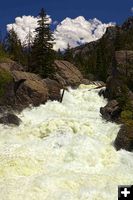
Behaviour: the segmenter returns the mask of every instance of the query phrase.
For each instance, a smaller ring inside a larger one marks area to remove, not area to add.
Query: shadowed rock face
[[[123,125],[118,134],[115,140],[114,145],[117,150],[124,149],[128,151],[133,151],[133,126],[128,127],[124,125]]]
[[[119,74],[123,76],[125,76],[129,79],[132,79],[133,75],[133,51],[126,51],[122,50],[124,51],[116,51],[115,54],[117,65],[117,69]]]
[[[45,79],[44,80],[45,85],[46,84],[48,91],[48,98],[51,100],[58,100],[59,101],[61,97],[60,94],[60,90],[62,87],[61,86],[57,81],[49,79],[49,78]]]
[[[105,119],[108,120],[114,121],[115,120],[118,118],[121,111],[120,106],[119,108],[119,104],[116,100],[112,100],[110,101],[109,101],[107,105],[105,107],[101,107],[100,110],[100,112]]]
[[[104,96],[110,100],[111,100],[106,106],[100,110],[102,114],[105,119],[112,119],[111,114],[115,111],[116,116],[116,120],[118,117],[122,123],[124,123],[118,134],[114,143],[114,145],[117,150],[124,149],[128,151],[132,151],[133,149],[133,119],[129,120],[128,116],[123,116],[126,118],[122,119],[122,116],[123,112],[126,113],[130,112],[131,114],[133,111],[133,92],[130,90],[133,90],[133,51],[122,50],[120,51],[116,51],[115,54],[115,64],[116,72],[117,73],[113,74],[113,67],[115,66],[112,66],[112,70],[111,68],[110,73],[106,83],[106,90],[103,94]],[[113,107],[111,106],[110,108],[110,102],[113,102],[112,99],[116,99],[120,103],[119,104]],[[121,113],[122,110],[122,115]]]
[[[126,31],[128,28],[128,30],[132,30],[133,28],[133,17],[130,17],[123,23],[122,28],[122,29]]]
[[[8,113],[6,114],[2,117],[0,119],[0,124],[9,125],[13,124],[17,126],[19,126],[21,122],[21,121],[17,116],[13,114]]]

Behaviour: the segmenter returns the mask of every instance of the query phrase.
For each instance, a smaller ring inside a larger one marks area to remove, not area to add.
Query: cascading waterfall
[[[18,127],[11,127],[0,125],[0,200],[117,200],[117,191],[118,185],[124,185],[133,184],[133,153],[122,150],[117,152],[114,148],[112,144],[117,134],[120,127],[116,124],[103,120],[99,112],[100,107],[104,106],[107,102],[103,98],[98,96],[98,89],[92,89],[96,86],[86,86],[82,85],[76,90],[69,89],[69,92],[65,92],[64,98],[62,103],[56,102],[47,102],[46,104],[36,108],[25,109],[19,116],[22,120],[22,124]]]

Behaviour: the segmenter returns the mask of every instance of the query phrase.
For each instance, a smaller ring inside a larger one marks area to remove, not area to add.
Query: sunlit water
[[[0,126],[0,200],[117,200],[117,186],[123,184],[129,184],[133,183],[133,153],[122,150],[117,153],[112,144],[116,136],[119,129],[119,126],[114,123],[107,122],[102,119],[99,112],[100,107],[106,105],[106,100],[98,96],[98,90],[93,89],[88,91],[89,88],[94,88],[91,86],[81,86],[79,89],[75,90],[70,89],[69,92],[66,92],[62,104],[58,102],[49,102],[37,108],[27,109],[22,112],[20,116],[23,122],[19,127],[14,127]]]

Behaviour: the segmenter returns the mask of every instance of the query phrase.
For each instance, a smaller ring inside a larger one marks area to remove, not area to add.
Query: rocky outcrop
[[[0,63],[0,69],[4,69],[10,71],[16,70],[19,71],[24,71],[24,67],[16,62],[11,60],[7,61],[9,62],[4,63]]]
[[[118,134],[114,142],[114,145],[117,150],[124,149],[128,151],[133,151],[133,126],[129,126],[123,125],[118,133]]]
[[[123,77],[116,76],[118,77],[109,76],[106,82],[106,90],[104,96],[104,97],[109,99],[110,100],[119,98],[123,96],[123,94],[128,93],[129,90],[125,82],[122,78]]]
[[[133,51],[128,51],[124,50],[122,51],[116,51],[115,54],[116,62],[117,66],[117,70],[120,75],[127,77],[127,79],[131,79],[133,75]]]
[[[12,77],[4,86],[4,91],[0,98],[0,105],[3,106],[11,107],[12,109],[21,111],[23,109],[29,106],[30,104],[34,106],[37,106],[41,104],[46,102],[48,98],[48,91],[46,83],[38,76],[34,74],[21,71],[16,71],[14,70],[7,73]]]
[[[20,105],[21,104],[23,108],[29,106],[30,104],[34,106],[38,106],[43,103],[45,103],[48,99],[48,91],[46,83],[38,76],[32,73],[16,71],[13,71],[12,74],[16,84],[21,80],[25,80],[19,87],[16,92],[15,104],[18,105],[16,104]]]
[[[60,89],[63,88],[61,86],[57,81],[49,79],[49,78],[45,79],[44,80],[44,81],[47,87],[48,91],[48,99],[53,100],[58,100],[59,101],[61,97],[60,93]]]
[[[130,17],[123,23],[122,28],[122,29],[126,31],[129,30],[133,30],[133,17]]]
[[[47,79],[43,79],[39,76],[35,74],[22,71],[23,69],[21,66],[12,61],[10,62],[12,63],[1,63],[0,68],[2,74],[3,72],[4,76],[4,81],[6,81],[2,89],[4,88],[3,96],[2,94],[0,97],[0,106],[4,107],[5,106],[17,110],[21,111],[22,110],[30,105],[37,106],[44,103],[48,100],[57,100],[59,101],[61,97],[60,93],[60,89],[65,88],[68,86],[76,87],[80,84],[85,81],[88,85],[88,80],[83,79],[83,77],[79,70],[72,64],[69,62],[61,60],[62,61],[56,60],[54,64],[55,70],[56,71],[54,75],[53,74],[54,79],[53,80],[48,78]],[[6,76],[8,76],[8,81],[6,80]]]
[[[110,66],[109,71],[109,75],[106,82],[106,89],[105,94],[104,94],[106,98],[111,99],[115,99],[120,98],[125,94],[127,94],[131,91],[129,90],[133,90],[133,86],[132,88],[133,82],[133,78],[132,80],[133,74],[133,51],[127,51],[121,50],[123,51],[116,51],[115,54],[115,63]]]
[[[109,72],[109,76],[106,82],[106,90],[101,92],[100,94],[103,94],[104,97],[108,98],[109,102],[105,107],[100,109],[100,111],[104,118],[122,123],[123,125],[118,134],[115,140],[114,145],[117,150],[124,149],[128,151],[132,151],[133,149],[133,92],[130,90],[133,90],[133,78],[132,80],[133,74],[133,51],[122,50],[120,51],[116,51],[115,54],[114,60],[115,62],[110,67]]]
[[[121,112],[121,109],[118,102],[116,100],[113,100],[109,101],[107,105],[105,107],[101,107],[100,110],[101,115],[102,113],[103,118],[110,121],[114,121],[117,120]]]
[[[4,116],[0,117],[0,124],[9,125],[14,125],[19,126],[21,122],[21,120],[14,114],[8,113],[7,112]]]
[[[82,83],[83,77],[81,73],[74,65],[67,61],[61,60],[56,60],[54,64],[55,70],[56,72],[54,77],[56,81],[57,80],[62,87],[69,86],[75,87],[76,86],[80,85]]]

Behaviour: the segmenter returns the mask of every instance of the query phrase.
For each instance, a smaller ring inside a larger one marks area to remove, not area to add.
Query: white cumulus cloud
[[[75,19],[67,18],[63,20],[60,24],[58,24],[54,32],[55,42],[54,49],[57,50],[60,48],[62,50],[66,48],[67,48],[68,42],[71,47],[75,47],[81,44],[82,44],[96,40],[102,37],[102,36],[105,32],[107,27],[110,26],[114,25],[113,23],[109,23],[107,24],[103,23],[97,19],[95,18],[91,20],[87,20],[82,16],[80,16],[76,18]],[[34,31],[37,26],[37,22],[38,18],[31,16],[21,16],[23,17],[18,17],[15,19],[15,23],[7,25],[7,29],[9,32],[13,27],[15,31],[22,42],[24,42],[30,30],[30,32],[34,39],[35,35]],[[50,17],[49,18],[49,23],[53,22],[52,21]]]
[[[109,23],[107,24],[103,23],[97,19],[95,18],[91,20],[87,20],[82,16],[80,16],[74,19],[68,18],[65,19],[59,24],[54,32],[55,40],[56,38],[56,43],[54,47],[56,49],[61,48],[59,49],[64,49],[65,47],[66,49],[68,42],[71,47],[75,47],[81,44],[87,43],[98,39],[102,37],[102,36],[105,32],[107,27],[110,26],[114,25],[113,23]]]
[[[131,11],[133,14],[133,8],[132,6]]]
[[[24,42],[25,44],[25,42],[27,39],[27,37],[30,31],[31,36],[34,38],[35,36],[35,29],[36,29],[38,25],[37,24],[38,18],[33,16],[23,16],[21,17],[16,17],[15,19],[15,23],[11,24],[8,24],[7,27],[7,31],[9,31],[13,28],[17,35],[23,44]],[[52,20],[51,19],[49,15],[48,17],[48,21],[50,24]]]

